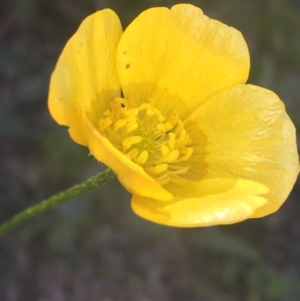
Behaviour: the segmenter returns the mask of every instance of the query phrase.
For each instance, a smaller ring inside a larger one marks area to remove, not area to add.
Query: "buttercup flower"
[[[111,10],[107,9],[97,12],[86,18],[65,46],[51,77],[48,103],[51,114],[58,123],[69,127],[70,136],[75,142],[88,147],[91,154],[112,169],[126,189],[133,194],[131,202],[133,210],[140,216],[157,223],[180,227],[192,227],[234,223],[245,219],[265,216],[277,210],[286,199],[294,184],[299,171],[299,166],[295,140],[295,129],[285,110],[284,105],[274,93],[261,87],[245,84],[249,73],[249,55],[247,46],[240,32],[204,15],[200,9],[188,4],[179,4],[169,9],[162,7],[151,8],[140,14],[123,33],[118,16]]]

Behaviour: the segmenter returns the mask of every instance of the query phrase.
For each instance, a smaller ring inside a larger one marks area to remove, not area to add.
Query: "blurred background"
[[[69,202],[28,222],[0,240],[0,301],[116,301],[239,301],[296,301],[300,299],[300,187],[298,182],[285,205],[276,213],[263,219],[251,220],[229,226],[192,229],[176,229],[159,226],[143,220],[133,214],[130,208],[130,196],[116,181]],[[125,26],[144,9],[154,6],[171,6],[178,1],[138,0],[119,1],[115,0],[2,0],[0,6],[0,222],[5,221],[18,212],[99,172],[104,167],[90,156],[88,150],[72,142],[65,128],[58,126],[49,115],[46,102],[49,78],[59,54],[67,40],[86,16],[100,9],[108,7],[116,11]],[[300,0],[199,0],[190,2],[202,8],[209,17],[217,19],[240,30],[248,43],[251,55],[252,67],[249,82],[274,90],[286,104],[287,110],[299,131],[300,118]]]

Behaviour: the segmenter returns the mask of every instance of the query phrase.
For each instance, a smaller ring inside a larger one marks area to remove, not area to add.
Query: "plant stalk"
[[[42,201],[37,204],[32,206],[17,214],[7,221],[0,225],[0,238],[6,234],[21,224],[34,217],[44,212],[54,208],[63,203],[69,200],[85,193],[95,188],[108,182],[116,177],[114,173],[111,169],[107,169],[102,172],[92,177],[87,180],[68,189],[49,198]]]

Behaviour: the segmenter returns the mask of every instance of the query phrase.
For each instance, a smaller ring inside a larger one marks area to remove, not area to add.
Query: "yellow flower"
[[[95,13],[85,19],[66,45],[51,77],[48,105],[52,116],[59,124],[68,126],[71,138],[77,143],[87,146],[94,157],[114,170],[123,186],[133,194],[132,207],[137,214],[156,223],[180,227],[191,227],[233,223],[249,218],[261,217],[276,211],[286,199],[294,184],[299,171],[299,166],[295,140],[295,129],[280,100],[273,92],[260,87],[245,84],[249,73],[249,56],[247,46],[240,32],[217,21],[207,18],[199,8],[186,4],[179,4],[169,9],[162,7],[149,9],[140,14],[123,33],[119,19],[113,11],[106,9]]]

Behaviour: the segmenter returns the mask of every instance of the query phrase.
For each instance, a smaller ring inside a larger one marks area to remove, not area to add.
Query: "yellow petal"
[[[170,101],[173,108],[179,104],[178,98],[188,104],[189,108],[193,109],[207,98],[223,88],[240,83],[245,83],[249,72],[249,56],[247,46],[240,32],[217,21],[204,16],[200,9],[189,4],[174,5],[171,10],[164,8],[153,8],[145,11],[132,22],[125,31],[120,41],[117,52],[117,65],[122,87],[126,98],[132,98],[137,101],[151,97],[161,111]],[[166,94],[177,97],[165,97]]]
[[[165,225],[179,227],[190,227],[209,226],[221,224],[229,224],[241,221],[250,217],[255,210],[265,204],[267,200],[259,194],[265,194],[268,190],[264,185],[249,180],[225,179],[204,180],[195,193],[195,197],[187,198],[176,198],[170,202],[161,202],[157,200],[133,195],[131,203],[133,209],[135,213],[144,218],[153,222]],[[208,195],[202,192],[203,187]]]
[[[84,121],[88,147],[91,153],[94,157],[108,166],[115,172],[119,180],[126,189],[131,193],[149,197],[155,195],[156,198],[162,200],[170,200],[174,197],[167,191],[156,181],[145,172],[141,167],[134,163],[125,155],[118,150],[105,138],[95,129],[88,118],[84,116]]]
[[[205,178],[230,177],[248,179],[261,183],[269,188],[269,192],[266,197],[268,201],[265,205],[254,212],[252,217],[260,217],[271,213],[277,210],[287,198],[295,182],[299,172],[299,162],[296,145],[295,129],[285,110],[284,105],[273,92],[256,86],[248,85],[239,85],[221,91],[213,96],[204,104],[197,109],[195,116],[202,131],[207,138],[206,147],[207,153],[205,160],[207,167]]]
[[[116,48],[122,34],[122,30],[120,22],[116,14],[112,10],[106,9],[95,13],[85,19],[82,23],[77,31],[71,38],[63,49],[51,78],[49,92],[48,104],[51,115],[59,124],[70,127],[70,135],[76,142],[83,145],[87,145],[87,140],[83,129],[82,116],[85,111],[90,111],[90,114],[97,118],[97,114],[106,107],[105,105],[113,98],[120,95],[120,87],[115,64]]]

